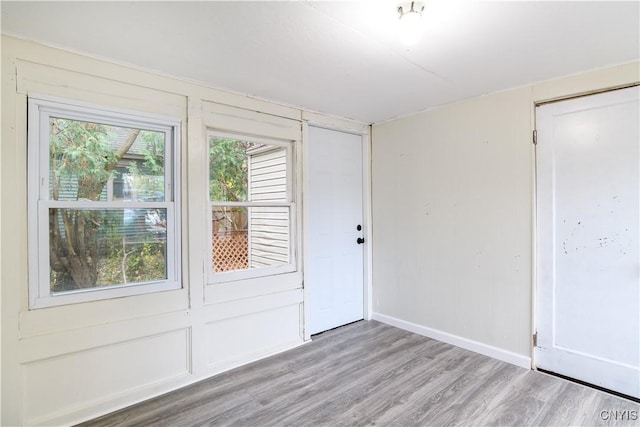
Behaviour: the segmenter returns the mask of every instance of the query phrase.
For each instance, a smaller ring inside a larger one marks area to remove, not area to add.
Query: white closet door
[[[538,367],[632,396],[640,397],[640,115],[639,107],[640,87],[633,87],[539,106],[536,113],[538,134],[537,157],[537,345],[534,358]]]

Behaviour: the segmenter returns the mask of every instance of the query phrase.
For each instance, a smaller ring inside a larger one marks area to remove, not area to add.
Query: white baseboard
[[[452,334],[427,327],[378,313],[373,313],[372,319],[405,330],[434,339],[481,354],[527,369],[531,369],[531,358],[516,353]]]

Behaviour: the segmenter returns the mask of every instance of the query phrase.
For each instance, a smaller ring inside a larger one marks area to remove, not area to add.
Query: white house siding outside
[[[251,207],[249,215],[249,268],[267,267],[285,264],[289,263],[289,240],[289,207]],[[287,164],[286,151],[285,147],[264,146],[249,150],[249,200],[255,202],[287,202],[286,174]]]

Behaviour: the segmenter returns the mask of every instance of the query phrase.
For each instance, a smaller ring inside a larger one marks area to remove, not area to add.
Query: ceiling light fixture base
[[[425,8],[425,3],[420,1],[401,2],[397,7],[397,11],[399,20],[399,34],[401,42],[406,45],[413,45],[419,40],[422,34],[422,14]]]
[[[397,10],[400,20],[406,15],[410,13],[417,13],[420,17],[425,8],[424,2],[416,1],[412,1],[408,2],[403,2],[398,5]]]

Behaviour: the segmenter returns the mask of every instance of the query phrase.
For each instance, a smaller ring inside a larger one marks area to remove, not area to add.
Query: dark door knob
[[[357,238],[357,244],[362,244],[366,241],[365,240],[364,238]]]

